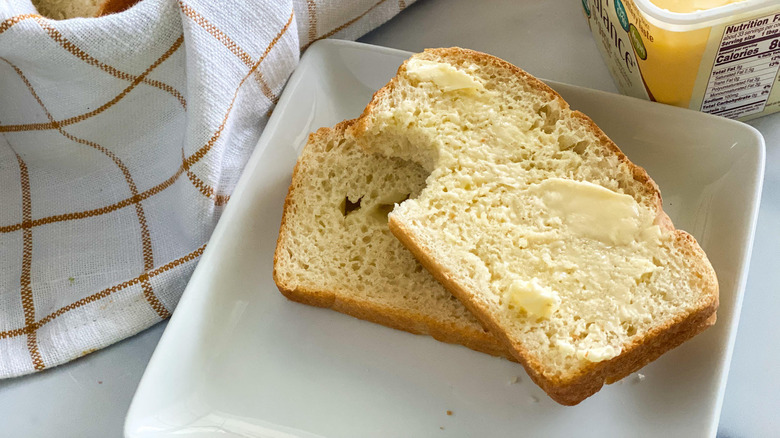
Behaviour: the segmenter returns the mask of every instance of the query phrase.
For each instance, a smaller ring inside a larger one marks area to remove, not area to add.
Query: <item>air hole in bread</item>
[[[541,127],[542,131],[548,134],[552,133],[555,128],[555,126],[560,118],[560,113],[559,109],[553,107],[553,103],[549,103],[541,106],[537,111],[537,114],[545,121]]]
[[[636,281],[637,285],[639,285],[643,283],[648,283],[650,280],[652,276],[652,272],[644,272]]]
[[[572,149],[573,151],[579,155],[583,155],[588,147],[589,143],[588,141],[580,141],[576,143]]]
[[[630,337],[633,336],[637,333],[637,329],[634,325],[627,322],[624,322],[620,324],[625,331],[626,335]]]
[[[585,140],[579,140],[578,142],[576,137],[572,135],[563,134],[558,137],[558,145],[560,151],[565,151],[570,150],[574,152],[579,155],[583,155],[585,152],[589,144],[589,142]]]
[[[344,201],[340,205],[340,209],[344,217],[348,216],[351,213],[360,209],[361,207],[362,196],[354,202],[351,201],[348,196],[345,196]]]

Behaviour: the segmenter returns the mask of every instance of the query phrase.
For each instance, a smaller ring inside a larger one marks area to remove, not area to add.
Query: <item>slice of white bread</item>
[[[423,186],[427,174],[418,164],[366,153],[343,134],[349,122],[343,122],[333,128],[322,128],[311,135],[296,165],[284,207],[283,218],[274,259],[274,279],[280,291],[291,300],[316,306],[330,308],[359,318],[417,334],[428,334],[441,341],[461,344],[478,351],[511,358],[506,348],[483,328],[475,318],[420,265],[412,255],[390,232],[387,225],[387,215],[395,203],[418,194]]]
[[[427,50],[406,61],[392,80],[378,92],[348,132],[367,150],[420,163],[430,174],[422,192],[397,206],[388,217],[391,230],[434,276],[465,304],[512,352],[539,386],[561,404],[574,405],[598,391],[604,384],[623,378],[714,323],[718,300],[716,273],[693,237],[675,228],[663,210],[659,189],[643,169],[631,163],[616,145],[586,116],[571,109],[557,93],[519,68],[492,56],[459,48]]]

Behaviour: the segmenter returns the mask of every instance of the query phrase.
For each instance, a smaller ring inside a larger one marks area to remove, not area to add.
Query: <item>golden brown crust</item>
[[[378,305],[374,303],[341,297],[330,291],[301,288],[288,289],[282,284],[277,283],[277,287],[284,296],[293,301],[313,306],[331,309],[357,318],[414,334],[431,336],[438,341],[454,344],[459,344],[479,352],[506,358],[513,361],[517,361],[505,347],[486,331],[476,331],[454,325],[446,324],[441,321],[426,315]]]
[[[454,295],[495,335],[510,348],[517,359],[525,368],[532,380],[560,404],[575,405],[596,392],[607,382],[616,381],[639,369],[713,324],[718,303],[718,287],[716,275],[705,255],[692,236],[680,230],[675,230],[672,222],[663,210],[660,190],[644,169],[631,162],[613,141],[588,117],[577,111],[572,111],[572,118],[594,134],[602,146],[616,155],[619,160],[627,165],[633,177],[653,198],[652,205],[656,212],[656,223],[662,228],[675,234],[675,244],[693,260],[698,260],[698,265],[694,272],[705,285],[702,295],[703,299],[697,308],[655,329],[625,349],[619,356],[607,361],[594,363],[564,380],[543,375],[544,366],[528,354],[523,346],[510,338],[489,309],[453,279],[454,274],[436,260],[424,243],[416,239],[414,233],[391,214],[389,224],[391,231],[415,256],[428,271]],[[552,100],[556,100],[564,108],[570,108],[563,98],[545,84],[514,65],[487,54],[459,48],[429,49],[424,52],[441,56],[456,56],[468,58],[477,62],[502,67],[512,72]],[[358,138],[367,131],[368,121],[378,101],[395,87],[398,81],[397,75],[384,87],[376,92],[361,116],[349,128],[350,133]],[[399,74],[405,70],[405,62],[399,69]]]
[[[425,314],[379,305],[375,303],[339,296],[334,291],[291,286],[286,283],[277,270],[282,253],[286,247],[284,231],[295,199],[294,193],[296,189],[294,183],[298,178],[298,173],[302,170],[300,160],[293,169],[292,182],[285,200],[279,235],[274,255],[273,279],[281,293],[290,300],[318,307],[329,308],[354,317],[412,333],[428,335],[442,342],[459,344],[480,352],[515,360],[501,342],[484,330],[475,330],[442,321]],[[316,142],[327,136],[340,136],[354,122],[351,120],[341,122],[332,128],[321,128],[310,135],[309,142]]]

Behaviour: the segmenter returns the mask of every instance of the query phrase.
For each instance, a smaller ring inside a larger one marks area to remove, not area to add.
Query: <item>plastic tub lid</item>
[[[672,30],[691,30],[723,22],[732,17],[744,15],[751,12],[769,8],[773,6],[780,12],[780,2],[776,0],[744,0],[710,9],[686,13],[671,12],[661,8],[652,3],[652,0],[633,0],[637,7],[653,25]]]

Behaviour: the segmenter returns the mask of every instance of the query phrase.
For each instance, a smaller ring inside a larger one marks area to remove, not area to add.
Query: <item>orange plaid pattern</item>
[[[28,13],[0,18],[0,91],[13,90],[17,111],[0,111],[0,258],[14,268],[0,271],[0,351],[0,378],[20,375],[63,363],[137,332],[170,315],[235,184],[240,171],[297,60],[298,51],[315,40],[333,36],[355,38],[405,8],[411,2],[314,0],[241,2],[228,5],[194,1],[150,0],[131,10],[77,26]],[[144,50],[136,50],[132,43],[123,46],[100,29],[118,29],[123,18],[158,16],[159,22],[139,26],[156,38],[130,29],[126,34],[138,39]],[[75,84],[73,94],[54,85],[48,72],[62,73],[65,83]],[[84,191],[85,176],[67,169],[71,158],[73,167],[89,173],[94,168],[95,184]],[[113,57],[100,44],[116,45],[129,55]],[[228,20],[218,10],[235,6],[236,19]],[[179,241],[169,236],[178,229],[170,226],[171,219],[180,223]],[[94,82],[95,93],[81,82],[86,78]],[[87,207],[62,212],[69,204]],[[98,38],[90,33],[88,26],[94,24]],[[33,44],[48,56],[38,57]],[[95,244],[85,243],[84,235],[91,236]],[[76,274],[63,278],[66,270],[73,269]]]

